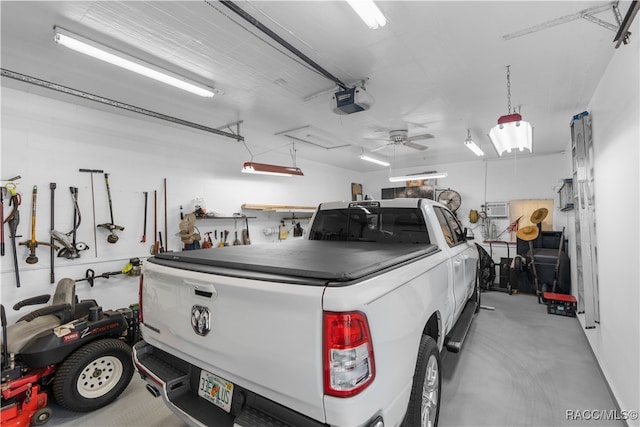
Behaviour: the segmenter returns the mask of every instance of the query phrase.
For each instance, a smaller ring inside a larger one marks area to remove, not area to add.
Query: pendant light
[[[305,176],[301,169],[296,166],[296,154],[295,143],[290,144],[292,145],[290,152],[294,166],[286,166],[269,164],[253,162],[253,154],[249,149],[245,142],[243,140],[243,144],[251,156],[251,160],[248,162],[244,162],[241,172],[244,173],[269,175],[278,176]]]
[[[511,99],[510,66],[507,66],[507,86],[508,114],[498,118],[497,125],[491,129],[488,135],[499,156],[506,152],[510,153],[512,149],[517,149],[520,151],[527,149],[532,153],[532,148],[533,130],[531,124],[523,120],[519,113],[511,113]]]

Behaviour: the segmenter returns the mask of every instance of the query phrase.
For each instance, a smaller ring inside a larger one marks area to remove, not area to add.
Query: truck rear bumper
[[[266,426],[281,427],[291,426],[300,427],[326,427],[324,423],[314,420],[234,384],[231,408],[229,413],[202,398],[197,393],[201,369],[148,344],[144,341],[140,341],[133,348],[133,357],[135,365],[141,376],[147,383],[147,389],[156,397],[161,396],[168,407],[179,417],[191,425],[230,427],[262,427]]]

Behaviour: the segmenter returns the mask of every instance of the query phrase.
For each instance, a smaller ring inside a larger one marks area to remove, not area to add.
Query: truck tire
[[[127,387],[134,372],[131,348],[121,340],[109,338],[91,342],[81,347],[71,354],[57,369],[53,384],[54,397],[61,406],[72,411],[83,412],[92,411],[107,405],[117,398]]]
[[[403,427],[433,427],[437,426],[439,412],[441,389],[441,366],[438,348],[436,343],[432,337],[423,335],[421,339],[408,409],[402,424]]]

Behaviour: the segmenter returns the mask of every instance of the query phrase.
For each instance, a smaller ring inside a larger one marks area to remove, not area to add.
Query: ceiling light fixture
[[[471,137],[469,128],[468,130],[468,136],[466,140],[464,141],[464,145],[468,148],[475,154],[480,157],[484,156],[484,152],[475,142]]]
[[[293,176],[295,175],[300,176],[304,175],[300,168],[267,164],[252,162],[245,162],[242,169],[242,173],[264,174],[268,175],[281,176]]]
[[[375,4],[373,0],[347,0],[348,3],[370,29],[376,29],[385,26],[387,21],[386,18]]]
[[[522,116],[518,113],[511,113],[511,99],[510,66],[507,66],[507,88],[508,114],[498,118],[498,124],[489,131],[489,137],[499,156],[502,156],[504,151],[510,153],[512,149],[518,149],[522,152],[525,148],[532,152],[533,129],[530,123],[522,120]]]
[[[203,97],[213,97],[215,93],[214,89],[188,81],[183,77],[118,51],[85,38],[72,33],[54,25],[54,41],[59,44],[71,49],[128,70],[156,80],[175,87]]]
[[[253,162],[254,155],[248,147],[245,141],[241,141],[251,156],[251,161],[243,163],[242,173],[260,174],[278,176],[304,176],[302,170],[296,166],[296,154],[295,143],[290,144],[292,145],[290,152],[293,162],[293,166],[284,166]]]
[[[444,172],[440,173],[433,171],[435,172],[429,172],[418,174],[407,175],[401,176],[389,177],[389,181],[392,182],[408,181],[417,180],[424,180],[431,179],[444,178],[448,176],[448,173]]]
[[[383,166],[387,167],[390,166],[389,162],[381,158],[375,157],[370,154],[366,154],[362,153],[360,156],[360,159],[374,163]]]

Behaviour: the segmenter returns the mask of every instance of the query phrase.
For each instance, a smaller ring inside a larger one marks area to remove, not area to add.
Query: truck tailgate
[[[143,271],[142,306],[143,321],[142,330],[145,342],[169,352],[223,379],[239,385],[287,407],[296,408],[303,414],[318,420],[324,419],[323,402],[322,353],[322,302],[323,286],[310,286],[264,281],[171,268],[152,263],[146,263]]]

